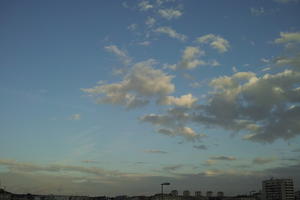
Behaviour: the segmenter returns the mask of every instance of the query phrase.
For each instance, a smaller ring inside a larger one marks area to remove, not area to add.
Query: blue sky
[[[299,0],[251,1],[219,1],[215,0],[203,1],[163,0],[145,1],[0,1],[0,96],[1,102],[0,125],[0,180],[8,190],[17,192],[104,195],[131,194],[153,194],[159,192],[159,183],[170,180],[171,184],[167,189],[213,191],[221,190],[228,194],[246,193],[254,189],[259,191],[261,181],[272,176],[279,177],[293,177],[297,188],[300,184],[299,170],[300,98],[300,63]],[[228,186],[228,177],[232,180],[233,187]]]

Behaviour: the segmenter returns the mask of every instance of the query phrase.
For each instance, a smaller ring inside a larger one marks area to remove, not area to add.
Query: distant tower
[[[207,191],[206,196],[208,197],[212,197],[213,193],[212,191]]]
[[[184,192],[183,190],[183,196],[185,197],[189,197],[190,195],[190,191],[189,190],[185,190]]]
[[[291,179],[275,179],[271,178],[271,179],[263,181],[262,184],[262,194],[263,200],[294,200],[294,191],[293,180]]]
[[[201,197],[202,195],[201,196],[201,191],[196,191],[195,193],[195,197]]]
[[[172,196],[178,196],[178,191],[176,190],[172,190],[171,193]]]

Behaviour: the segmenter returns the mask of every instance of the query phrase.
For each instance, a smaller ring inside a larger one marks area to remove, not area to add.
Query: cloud
[[[81,115],[79,114],[73,114],[70,118],[70,120],[80,120],[81,119]]]
[[[232,161],[236,160],[236,158],[232,156],[214,156],[210,158],[213,160],[219,160]]]
[[[190,108],[196,103],[198,99],[194,97],[193,96],[193,95],[189,93],[190,94],[183,95],[180,97],[166,96],[165,97],[161,99],[159,103],[163,105],[174,105],[180,107],[185,107]]]
[[[153,27],[156,22],[155,18],[151,17],[148,17],[145,23],[148,27]]]
[[[257,164],[261,165],[273,162],[277,159],[273,158],[266,158],[258,157],[254,159],[253,160],[253,164]]]
[[[197,38],[196,41],[201,44],[208,44],[213,48],[220,52],[221,53],[227,52],[229,50],[230,46],[229,42],[225,39],[220,36],[219,36],[212,34],[208,34]]]
[[[179,63],[172,65],[166,65],[165,68],[170,68],[168,69],[176,70],[181,69],[190,70],[194,69],[199,66],[217,66],[221,65],[215,60],[207,61],[200,59],[200,57],[205,55],[205,51],[201,50],[199,47],[191,46],[186,46],[182,54],[181,61],[180,59]]]
[[[65,171],[66,172],[77,172],[82,173],[99,176],[127,176],[125,175],[127,174],[116,171],[105,170],[101,168],[91,167],[85,167],[70,165],[61,165],[57,164],[43,165],[39,165],[31,163],[19,162],[12,160],[2,160],[4,159],[0,160],[0,165],[8,167],[11,171],[24,172],[49,172],[56,173]]]
[[[291,151],[293,152],[300,152],[300,148],[298,148],[293,150]]]
[[[201,150],[206,150],[207,149],[206,145],[194,145],[193,148]]]
[[[211,166],[216,164],[217,162],[217,160],[213,160],[209,159],[210,160],[206,160],[204,164],[204,166]]]
[[[125,193],[131,196],[143,194],[152,195],[157,192],[157,184],[167,180],[179,190],[184,190],[188,184],[192,191],[198,190],[199,185],[202,185],[202,191],[212,190],[213,191],[219,191],[220,188],[229,196],[248,192],[253,189],[257,191],[260,189],[260,185],[263,180],[269,179],[269,177],[293,177],[294,183],[299,183],[300,179],[300,164],[294,164],[281,167],[270,168],[262,170],[247,170],[243,169],[239,170],[233,169],[208,169],[195,173],[184,174],[176,173],[177,176],[169,176],[164,173],[161,175],[145,175],[143,176],[133,175],[101,177],[92,175],[92,176],[47,173],[43,174],[39,173],[26,173],[7,171],[9,172],[0,172],[0,176],[5,182],[8,191],[16,193],[50,194],[71,194],[97,196],[103,195],[110,196],[114,196],[121,193]],[[230,184],[227,183],[230,179]]]
[[[250,8],[250,11],[253,16],[260,16],[265,14],[265,9],[262,7],[258,8]]]
[[[159,15],[164,18],[168,20],[175,19],[176,19],[182,16],[183,13],[180,10],[176,9],[161,9],[159,10],[158,11]]]
[[[97,85],[92,88],[81,89],[86,93],[96,98],[97,103],[104,103],[122,105],[128,108],[134,108],[146,105],[153,98],[158,100],[166,96],[171,93],[175,90],[175,86],[171,82],[173,76],[167,75],[162,71],[158,69],[154,69],[153,66],[156,62],[152,59],[134,64],[130,71],[126,74],[121,82],[108,84],[103,84]]]
[[[130,24],[127,28],[129,29],[127,30],[134,31],[137,29],[138,25],[136,24]],[[120,51],[119,49],[118,51]]]
[[[148,11],[148,10],[153,8],[153,5],[149,3],[149,1],[144,0],[142,1],[138,4],[139,9],[142,11]]]
[[[81,162],[89,164],[97,164],[101,162],[94,160],[84,160]]]
[[[188,38],[185,35],[178,33],[173,29],[170,27],[165,26],[161,27],[159,27],[153,31],[157,33],[165,34],[170,37],[176,39],[181,40],[179,41],[184,41]]]
[[[148,46],[152,43],[149,41],[145,41],[137,43],[142,46]]]
[[[167,152],[166,151],[156,150],[146,150],[143,152],[147,153],[158,154],[166,154]]]
[[[246,139],[261,142],[272,142],[279,138],[287,139],[294,137],[299,134],[300,125],[296,122],[299,118],[300,106],[296,106],[290,109],[290,105],[294,105],[298,100],[300,94],[298,90],[294,88],[295,84],[299,83],[300,73],[290,70],[286,70],[276,74],[266,74],[262,77],[257,77],[253,72],[239,72],[230,77],[225,76],[214,79],[210,83],[216,90],[210,97],[208,104],[199,106],[199,113],[194,115],[195,122],[220,126],[226,129],[237,131],[243,130],[251,133],[244,138]]]
[[[109,52],[113,53],[114,54],[119,57],[119,58],[123,63],[123,64],[127,65],[130,64],[132,59],[128,56],[126,52],[120,49],[115,45],[109,45],[111,46],[106,46],[105,49],[106,50]]]
[[[298,0],[274,0],[275,2],[284,4],[289,3],[296,3],[300,1]]]
[[[163,170],[168,171],[175,171],[183,167],[183,165],[179,164],[177,165],[172,165],[164,167],[163,166]]]
[[[280,38],[275,39],[275,41],[274,42],[278,44],[285,44],[296,43],[300,43],[300,32],[281,32],[280,34]]]

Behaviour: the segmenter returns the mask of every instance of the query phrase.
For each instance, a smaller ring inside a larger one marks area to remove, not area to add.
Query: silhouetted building
[[[217,194],[217,197],[221,197],[219,198],[224,197],[224,193],[221,191],[220,190]]]
[[[172,195],[170,196],[175,196],[173,197],[178,196],[178,191],[176,190],[172,190],[170,194]]]
[[[294,196],[295,198],[295,200],[300,200],[300,191],[296,191]]]
[[[202,195],[201,191],[196,191],[195,193],[195,197],[201,197]]]
[[[212,191],[207,191],[206,196],[208,197],[212,197],[213,193]]]
[[[185,197],[189,197],[190,195],[190,191],[189,190],[185,190],[184,192],[183,190],[183,196]]]
[[[275,179],[271,178],[271,179],[263,181],[262,184],[262,196],[263,200],[294,200],[294,191],[293,180],[291,179]]]

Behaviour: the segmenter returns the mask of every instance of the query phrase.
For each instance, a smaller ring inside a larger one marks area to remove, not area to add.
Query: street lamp
[[[162,200],[163,200],[164,196],[163,198],[163,186],[166,185],[170,185],[170,183],[166,182],[161,184],[161,188]]]

